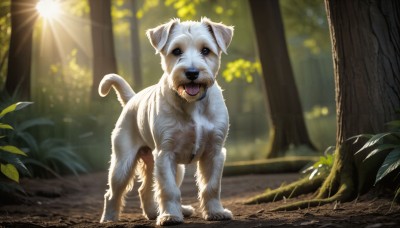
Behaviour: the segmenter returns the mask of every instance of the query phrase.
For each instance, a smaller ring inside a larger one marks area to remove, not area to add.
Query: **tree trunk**
[[[297,146],[301,145],[305,145],[313,149],[315,149],[309,137],[304,121],[303,112],[293,74],[286,44],[283,24],[278,0],[270,0],[266,1],[256,0],[249,1],[256,33],[259,55],[263,72],[264,89],[271,122],[270,136],[270,146],[268,150],[267,158],[282,156],[284,152],[291,145]]]
[[[32,0],[13,0],[11,3],[11,33],[8,60],[8,71],[5,85],[5,89],[9,95],[13,95],[16,91],[19,99],[30,100],[30,82],[32,46],[32,38],[33,30],[37,15],[35,8],[36,1]]]
[[[142,84],[141,65],[140,58],[141,54],[139,38],[139,31],[138,20],[136,16],[136,13],[138,9],[138,4],[137,0],[132,0],[130,1],[132,13],[133,14],[131,20],[131,27],[130,31],[131,31],[132,60],[133,85],[135,89],[139,89],[142,88]]]
[[[326,8],[333,47],[333,59],[336,94],[337,126],[336,147],[338,148],[334,165],[329,176],[320,190],[319,197],[328,197],[330,192],[340,191],[340,187],[347,186],[347,190],[343,192],[342,201],[349,200],[357,194],[357,174],[355,168],[354,154],[361,146],[345,140],[359,134],[375,134],[383,131],[386,123],[396,118],[396,112],[400,107],[400,53],[398,47],[400,40],[400,29],[399,25],[400,17],[400,2],[395,0],[387,1],[376,0],[372,1],[356,0],[352,1],[326,0]]]
[[[357,170],[355,166],[355,160],[354,153],[363,145],[347,139],[355,135],[369,133],[375,134],[383,131],[385,123],[399,118],[395,111],[400,109],[400,53],[399,49],[400,39],[400,2],[396,0],[381,1],[377,0],[354,0],[350,1],[340,0],[325,0],[333,50],[334,72],[336,92],[337,118],[337,138],[335,159],[329,175],[322,185],[315,199],[303,201],[279,207],[274,210],[296,210],[300,208],[308,208],[338,201],[344,202],[352,200],[363,190],[360,186]],[[254,198],[249,202],[265,202],[270,196],[265,194]],[[297,190],[308,187],[299,181],[293,184]]]
[[[117,73],[117,66],[114,48],[114,43],[112,27],[111,8],[111,1],[109,0],[99,2],[98,0],[89,0],[90,10],[91,25],[92,35],[93,57],[93,82],[92,86],[91,93],[92,100],[97,100],[99,97],[98,92],[98,87],[101,80],[105,74],[112,73]]]
[[[400,2],[395,0],[389,1],[365,1],[361,0],[343,1],[327,0],[326,7],[330,27],[333,50],[334,73],[336,88],[337,122],[337,145],[342,144],[346,138],[362,133],[376,133],[381,132],[388,121],[395,119],[395,110],[400,108],[400,32],[399,28],[400,18]]]

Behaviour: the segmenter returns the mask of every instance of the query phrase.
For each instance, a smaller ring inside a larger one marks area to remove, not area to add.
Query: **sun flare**
[[[36,9],[41,16],[46,19],[52,19],[58,16],[60,12],[60,9],[59,2],[55,0],[41,0],[37,3],[36,8]]]

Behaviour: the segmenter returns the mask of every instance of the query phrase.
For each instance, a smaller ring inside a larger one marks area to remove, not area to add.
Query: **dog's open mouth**
[[[188,95],[192,96],[196,96],[200,91],[200,89],[201,85],[193,82],[183,85],[185,91]]]

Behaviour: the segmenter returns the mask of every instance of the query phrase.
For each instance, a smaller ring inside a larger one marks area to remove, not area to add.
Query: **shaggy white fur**
[[[191,206],[181,206],[180,186],[184,176],[184,164],[197,163],[197,183],[199,190],[200,212],[205,220],[221,220],[232,219],[232,213],[223,207],[220,201],[221,179],[226,152],[223,148],[229,127],[228,113],[221,90],[216,81],[220,63],[221,52],[225,52],[231,41],[233,34],[233,27],[213,22],[204,17],[200,22],[181,22],[177,18],[146,32],[152,45],[161,56],[161,63],[164,73],[158,84],[149,87],[136,94],[123,78],[115,74],[106,75],[100,83],[99,94],[105,97],[113,86],[123,107],[122,112],[112,133],[112,153],[109,174],[109,188],[105,196],[104,211],[100,222],[118,220],[123,204],[123,196],[132,187],[135,173],[142,182],[139,192],[143,214],[149,219],[157,219],[157,225],[166,225],[182,223],[184,216],[189,216],[195,212]]]

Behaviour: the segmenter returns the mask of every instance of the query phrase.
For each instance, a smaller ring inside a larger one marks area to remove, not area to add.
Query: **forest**
[[[222,89],[229,116],[229,133],[225,143],[227,152],[222,181],[221,201],[233,214],[233,221],[204,221],[199,213],[185,220],[181,226],[196,227],[204,225],[234,227],[297,226],[326,227],[360,226],[365,227],[396,227],[400,224],[400,2],[395,0],[295,0],[67,0],[0,0],[0,226],[10,227],[21,226],[85,226],[98,227],[103,207],[103,195],[107,187],[107,175],[111,153],[111,133],[122,109],[113,91],[108,97],[101,97],[98,92],[99,83],[105,74],[114,73],[121,75],[136,92],[158,83],[163,73],[158,56],[145,32],[172,19],[200,21],[204,17],[234,27],[234,35],[226,54],[222,54],[217,80]],[[109,226],[133,227],[138,226],[153,227],[157,223],[142,216],[136,184],[128,196],[120,220]],[[196,164],[189,164],[181,188],[182,202],[198,207],[196,180]]]

